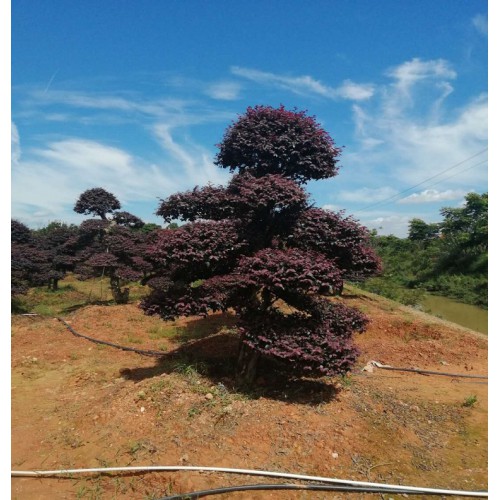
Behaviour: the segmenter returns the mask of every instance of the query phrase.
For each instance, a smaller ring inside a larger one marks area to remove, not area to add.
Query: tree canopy
[[[88,189],[81,194],[74,207],[74,211],[80,214],[99,216],[101,219],[106,220],[106,214],[110,213],[121,208],[120,201],[111,193],[102,188],[98,187],[96,188]]]
[[[247,172],[256,177],[271,174],[278,174],[301,183],[314,179],[323,179],[335,176],[338,172],[337,159],[341,152],[341,148],[335,146],[334,141],[312,116],[307,116],[305,111],[287,110],[282,106],[275,108],[268,106],[248,107],[246,113],[227,129],[222,142],[219,146],[220,150],[216,157],[216,164],[231,171]]]

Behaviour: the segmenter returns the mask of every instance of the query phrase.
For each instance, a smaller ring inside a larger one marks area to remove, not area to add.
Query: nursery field
[[[253,388],[245,390],[234,387],[234,368],[239,345],[234,316],[216,313],[206,318],[189,317],[169,322],[146,316],[136,305],[142,290],[131,289],[131,304],[114,305],[106,286],[98,281],[81,283],[69,277],[56,292],[32,290],[17,307],[19,312],[37,312],[38,316],[13,315],[11,339],[12,424],[11,449],[12,470],[47,470],[77,468],[162,465],[189,465],[268,470],[363,481],[464,490],[487,490],[488,381],[376,369],[361,371],[371,359],[392,366],[471,375],[487,375],[487,337],[349,286],[340,300],[359,309],[371,319],[366,332],[353,336],[361,354],[351,375],[333,378],[295,379],[264,363]],[[224,486],[285,481],[210,472],[153,472],[128,474],[77,475],[47,478],[12,478],[12,499],[157,499],[167,495]],[[404,498],[400,495],[273,491],[228,494],[233,499]],[[76,338],[57,317],[62,318],[79,334],[125,346],[166,352],[164,357],[149,357]]]

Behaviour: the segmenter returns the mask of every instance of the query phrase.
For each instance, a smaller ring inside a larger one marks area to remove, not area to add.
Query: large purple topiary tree
[[[312,207],[302,184],[310,180],[328,178],[337,175],[340,149],[315,119],[300,111],[259,106],[248,109],[226,132],[216,159],[218,165],[236,173],[227,186],[208,186],[173,195],[161,202],[157,212],[167,222],[180,219],[188,222],[175,231],[161,230],[146,254],[155,269],[149,282],[152,292],[140,305],[146,312],[169,320],[180,315],[205,315],[212,311],[224,311],[231,308],[238,314],[241,343],[237,367],[239,383],[251,383],[256,375],[259,357],[266,356],[286,362],[299,375],[320,376],[346,373],[352,366],[358,353],[352,341],[352,333],[363,330],[368,319],[356,310],[325,297],[341,293],[344,279],[361,279],[379,271],[380,261],[369,247],[368,232],[353,219],[344,215]]]

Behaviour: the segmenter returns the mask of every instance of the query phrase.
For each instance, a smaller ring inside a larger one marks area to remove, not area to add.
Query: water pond
[[[477,306],[461,303],[449,298],[436,295],[427,294],[420,302],[423,311],[449,321],[482,333],[488,334],[488,311]]]

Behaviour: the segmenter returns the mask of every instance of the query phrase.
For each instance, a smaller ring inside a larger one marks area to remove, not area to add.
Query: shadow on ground
[[[335,399],[339,391],[329,379],[312,379],[298,378],[283,366],[268,358],[259,359],[258,375],[255,384],[250,387],[235,386],[236,363],[239,349],[239,337],[235,327],[236,323],[234,316],[219,315],[193,321],[179,328],[175,339],[185,343],[161,357],[154,367],[140,368],[125,368],[120,371],[121,376],[129,380],[138,381],[168,373],[198,374],[210,379],[213,385],[222,385],[231,392],[243,394],[247,397],[257,399],[261,397],[293,403],[315,405]]]

